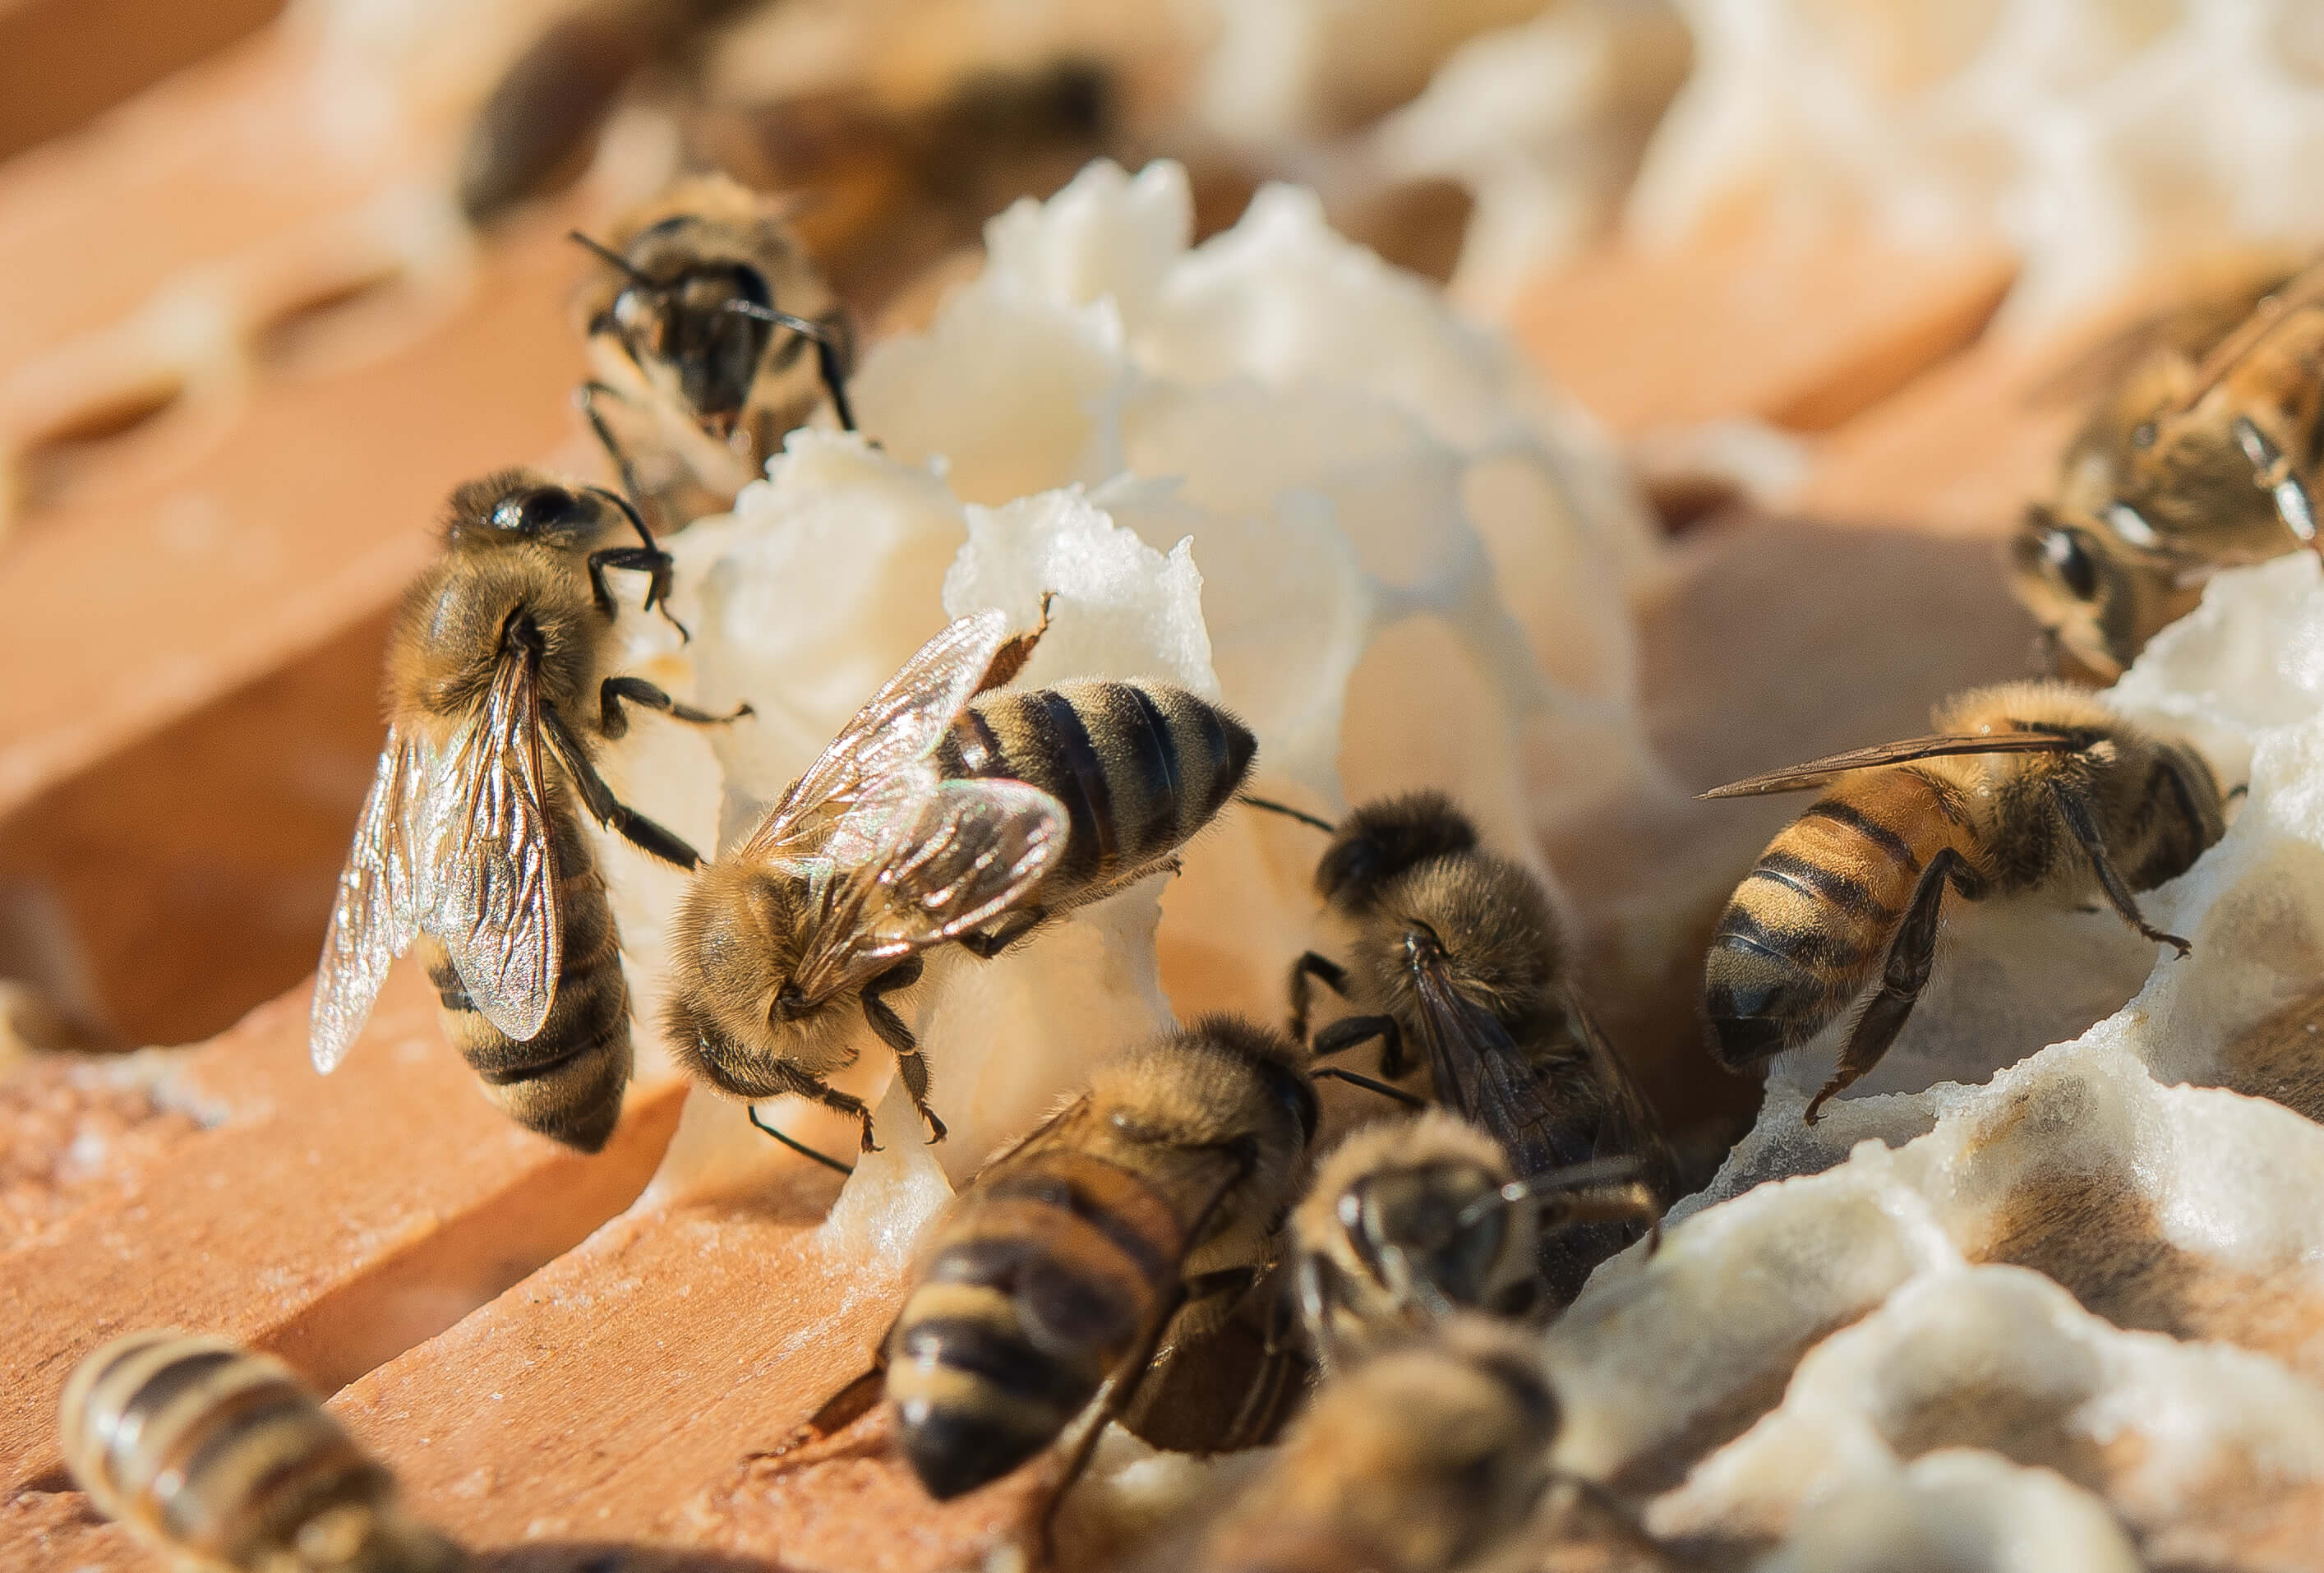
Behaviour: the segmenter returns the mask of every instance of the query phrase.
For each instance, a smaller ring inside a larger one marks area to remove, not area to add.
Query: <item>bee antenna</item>
[[[634,282],[650,288],[659,288],[651,279],[622,255],[576,228],[568,233],[567,237],[622,273]]]
[[[1336,826],[1332,822],[1276,800],[1248,793],[1237,793],[1236,800],[1246,805],[1289,818],[1329,835],[1337,835]]]
[[[748,1121],[756,1128],[795,1152],[843,1175],[853,1175],[853,1167],[804,1144],[761,1119],[756,1105],[747,1106]]]
[[[795,315],[742,300],[729,300],[721,307],[724,310],[782,327],[819,344],[829,342],[825,331],[820,324]]]

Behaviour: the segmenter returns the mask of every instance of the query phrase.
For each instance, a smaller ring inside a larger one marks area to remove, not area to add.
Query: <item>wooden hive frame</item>
[[[325,1081],[306,1064],[306,983],[331,884],[381,735],[372,699],[387,608],[426,553],[438,501],[456,480],[574,440],[567,394],[581,365],[563,310],[574,268],[558,212],[536,213],[416,287],[398,328],[362,355],[300,358],[300,324],[395,270],[364,214],[442,149],[420,136],[352,163],[324,147],[281,145],[254,172],[252,134],[306,85],[305,36],[277,25],[148,90],[124,112],[0,166],[0,438],[19,496],[0,560],[0,944],[124,1042],[186,1043],[144,1072],[159,1101],[87,1065],[42,1058],[0,1081],[0,1179],[32,1198],[0,1234],[0,1550],[12,1568],[138,1568],[148,1559],[69,1488],[55,1447],[55,1397],[76,1360],[122,1330],[172,1324],[220,1332],[289,1359],[402,1476],[416,1511],[485,1549],[534,1542],[548,1565],[638,1542],[689,1548],[709,1565],[860,1569],[954,1567],[1020,1522],[1038,1473],[935,1510],[868,1439],[791,1470],[755,1457],[862,1364],[896,1289],[825,1257],[811,1234],[834,1184],[802,1162],[770,1194],[638,1197],[679,1121],[681,1087],[638,1086],[611,1148],[586,1160],[510,1126],[438,1041],[429,990],[401,967],[345,1071]],[[1751,414],[1820,434],[1801,518],[1729,522],[1689,536],[1641,612],[1654,734],[1692,784],[1911,727],[1933,697],[2021,670],[2028,627],[2000,591],[1991,541],[2058,440],[2057,419],[2027,412],[2034,359],[1975,339],[2011,271],[1996,252],[1895,257],[1840,236],[1803,243],[1738,231],[1659,258],[1608,251],[1532,292],[1512,326],[1549,372],[1625,432],[1668,421]],[[1679,856],[1647,831],[1600,824],[1548,849],[1582,906],[1593,954],[1611,954],[1624,892]],[[1604,1002],[1667,1108],[1735,1107],[1692,1050],[1681,977],[1658,1003]],[[156,356],[149,328],[189,277],[210,291],[226,339]],[[104,1128],[111,1156],[88,1173],[54,1152],[54,1134]],[[1769,822],[1743,814],[1720,834],[1747,855]],[[1815,655],[1842,646],[1860,655],[1842,680]]]

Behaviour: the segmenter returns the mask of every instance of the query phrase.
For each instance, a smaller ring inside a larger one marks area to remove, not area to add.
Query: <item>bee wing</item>
[[[841,872],[835,893],[801,958],[797,985],[808,998],[825,997],[907,954],[943,943],[1001,914],[1036,884],[1063,852],[1066,824],[1065,809],[1050,795],[1023,782],[1002,780],[935,781],[932,777],[914,801],[886,806],[887,822],[877,856]]]
[[[385,973],[395,958],[409,947],[417,931],[422,902],[412,855],[411,815],[424,790],[428,763],[421,743],[391,726],[358,820],[323,943],[310,1008],[310,1055],[317,1070],[327,1074],[341,1061],[366,1021]]]
[[[1764,795],[1809,790],[1822,786],[1846,773],[1945,755],[2071,752],[2079,745],[2070,737],[2032,731],[2015,733],[1927,736],[1847,752],[1720,786],[1699,794],[1704,800]]]
[[[1575,1122],[1554,1105],[1547,1079],[1531,1065],[1501,1022],[1459,988],[1439,958],[1425,957],[1414,963],[1413,976],[1420,1008],[1416,1013],[1441,1103],[1484,1128],[1502,1144],[1519,1175],[1538,1173],[1591,1158],[1595,1145],[1595,1122]]]
[[[1672,1189],[1677,1173],[1675,1160],[1647,1100],[1575,991],[1569,987],[1565,1003],[1576,1032],[1587,1049],[1594,1078],[1604,1097],[1592,1157],[1637,1159],[1665,1205],[1673,1200]]]
[[[561,951],[561,915],[558,897],[558,870],[544,799],[541,717],[537,665],[530,658],[502,661],[484,701],[462,726],[428,793],[425,880],[429,930],[445,946],[475,1005],[501,1032],[521,1041],[538,1034],[554,1001]]]
[[[823,809],[852,802],[868,783],[895,773],[927,754],[971,697],[1008,636],[1007,615],[995,608],[957,620],[926,643],[881,688],[776,804],[742,847],[743,855],[770,859],[816,831]]]
[[[2294,312],[2324,302],[2324,261],[2311,264],[2263,297],[2246,319],[2209,350],[2197,366],[2191,389],[2180,401],[2174,412],[2182,415],[2190,411],[2239,364],[2290,319]]]

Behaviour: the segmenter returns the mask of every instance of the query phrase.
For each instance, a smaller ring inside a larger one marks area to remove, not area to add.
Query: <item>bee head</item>
[[[701,221],[684,213],[669,217],[640,232],[622,253],[576,236],[625,281],[594,328],[609,328],[620,338],[632,359],[709,431],[722,439],[733,431],[745,405],[774,328],[772,289],[761,269],[733,256],[712,254]]]
[[[1424,791],[1368,803],[1347,815],[1319,864],[1314,882],[1319,893],[1333,905],[1357,911],[1371,905],[1387,882],[1424,862],[1471,851],[1480,844],[1476,827],[1448,796],[1438,791]]]
[[[594,490],[566,486],[536,471],[510,468],[463,485],[453,493],[447,509],[446,529],[447,539],[503,542],[521,540],[563,544],[594,536],[606,526],[608,504]]]
[[[1542,884],[1521,865],[1489,853],[1422,863],[1383,883],[1351,950],[1351,960],[1373,976],[1388,999],[1412,1004],[1414,965],[1422,950],[1436,951],[1457,987],[1497,1013],[1529,1009],[1554,985],[1563,952],[1560,927]]]
[[[2070,656],[2103,680],[2111,681],[2137,652],[2145,637],[2133,626],[2136,619],[2124,566],[2108,551],[2096,529],[2067,521],[2044,504],[2034,504],[2010,543],[2010,588],[2041,625],[2048,649]]]
[[[784,1065],[816,1072],[826,1069],[818,1035],[800,1031],[802,1024],[839,1015],[829,998],[809,1006],[798,995],[794,976],[802,953],[807,910],[805,882],[738,862],[712,863],[699,872],[678,916],[671,954],[673,989],[667,1027],[674,1049],[706,1079],[733,1096],[758,1099],[794,1089]]]

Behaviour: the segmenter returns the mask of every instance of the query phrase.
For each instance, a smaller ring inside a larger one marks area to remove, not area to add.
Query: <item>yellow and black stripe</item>
[[[918,1284],[899,1318],[889,1351],[888,1393],[898,1408],[906,1457],[932,1496],[945,1501],[1008,1473],[1052,1443],[1139,1342],[1175,1286],[1187,1243],[1185,1225],[1159,1192],[1126,1169],[1084,1152],[1055,1147],[1021,1152],[982,1177],[935,1245]]]
[[[963,709],[936,751],[938,766],[948,778],[1006,778],[1024,781],[1056,796],[1068,812],[1065,850],[1033,900],[1051,909],[1072,905],[1076,895],[1155,864],[1194,836],[1230,800],[1249,771],[1256,743],[1250,732],[1230,713],[1180,688],[1141,681],[1086,680],[1037,690],[988,694]]]
[[[393,1483],[282,1365],[216,1338],[149,1330],[117,1339],[83,1361],[67,1385],[61,1413],[63,1452],[77,1480],[100,1508],[181,1559],[243,1573],[283,1566],[385,1573],[431,1573],[465,1565],[460,1553],[440,1536],[403,1518],[392,1504]]]
[[[1950,847],[1977,867],[1967,820],[1956,789],[1931,773],[1907,767],[1843,780],[1777,836],[1738,888],[1715,930],[1706,965],[1705,1001],[1718,1055],[1729,1067],[1746,1067],[1809,1041],[1876,976],[1928,863]]]
[[[602,1150],[617,1123],[633,1059],[627,989],[610,900],[586,835],[558,783],[550,785],[547,807],[558,875],[556,895],[562,924],[559,971],[553,1004],[540,1032],[529,1041],[511,1040],[476,1009],[446,948],[429,934],[420,933],[415,945],[440,1001],[447,1037],[484,1083],[487,1096],[522,1125],[588,1153]]]

